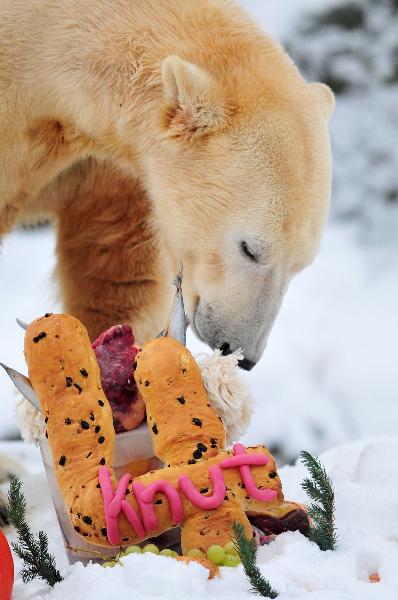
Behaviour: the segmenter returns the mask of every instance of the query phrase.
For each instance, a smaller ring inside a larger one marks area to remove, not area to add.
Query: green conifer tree
[[[20,573],[23,582],[27,583],[36,578],[44,579],[51,587],[63,579],[55,564],[55,558],[48,550],[48,538],[46,532],[40,531],[35,537],[31,532],[26,519],[26,510],[27,506],[26,501],[21,489],[22,485],[20,480],[15,476],[11,478],[10,489],[8,495],[8,516],[11,523],[16,529],[18,536],[18,543],[12,543],[12,547],[17,556],[23,561],[24,566]]]
[[[234,538],[233,539],[246,575],[248,578],[252,587],[253,592],[264,597],[274,599],[278,596],[278,592],[274,589],[272,587],[268,580],[263,577],[256,563],[257,551],[257,546],[254,539],[249,539],[246,537],[244,528],[242,524],[238,522],[234,522],[232,526]]]
[[[310,453],[303,451],[300,454],[300,459],[307,468],[310,474],[311,478],[305,478],[301,485],[307,494],[313,502],[308,509],[308,513],[313,522],[310,527],[308,536],[311,541],[315,542],[322,551],[331,550],[335,550],[337,543],[337,537],[335,525],[335,514],[334,491],[332,486],[332,482],[318,458],[314,458]]]

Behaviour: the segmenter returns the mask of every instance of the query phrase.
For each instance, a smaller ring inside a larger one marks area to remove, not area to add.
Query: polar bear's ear
[[[178,57],[171,55],[164,59],[162,66],[162,77],[164,94],[166,103],[163,108],[162,119],[162,127],[167,133],[169,137],[180,138],[189,141],[223,127],[226,122],[226,112],[220,87],[212,76],[197,66]]]
[[[323,83],[316,82],[308,84],[310,88],[312,93],[318,98],[321,105],[323,111],[326,117],[330,117],[334,110],[335,106],[335,98],[333,93],[329,86]]]

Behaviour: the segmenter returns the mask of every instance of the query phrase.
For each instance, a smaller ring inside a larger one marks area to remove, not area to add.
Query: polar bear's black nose
[[[244,358],[238,362],[239,367],[247,371],[250,371],[256,364],[255,362],[251,361],[248,359]]]
[[[223,356],[227,356],[231,354],[233,352],[230,347],[229,343],[224,342],[220,347],[220,350]]]
[[[238,362],[239,367],[245,370],[249,371],[254,367],[256,363],[246,358],[244,358]],[[220,352],[221,350],[222,355],[226,356],[230,355],[233,351],[230,347],[229,343],[224,342],[220,347]]]

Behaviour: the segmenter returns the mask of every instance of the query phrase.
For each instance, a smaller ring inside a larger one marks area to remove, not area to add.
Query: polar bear
[[[0,237],[17,224],[51,217],[57,230],[58,273],[65,310],[84,321],[92,337],[116,322],[131,322],[141,343],[162,330],[172,291],[171,281],[181,258],[185,267],[184,289],[188,315],[196,334],[212,348],[221,348],[225,354],[242,347],[245,357],[240,366],[250,370],[259,360],[290,279],[314,259],[328,212],[331,184],[331,163],[328,121],[333,109],[333,94],[323,83],[306,83],[289,57],[273,39],[263,32],[240,7],[228,0],[2,0],[0,12]]]

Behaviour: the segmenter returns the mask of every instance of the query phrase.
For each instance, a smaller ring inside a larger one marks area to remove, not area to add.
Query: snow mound
[[[398,437],[384,437],[336,447],[320,457],[334,483],[336,502],[336,519],[339,541],[337,551],[322,552],[299,533],[284,533],[269,545],[259,549],[258,562],[261,570],[279,592],[278,600],[395,600],[398,596],[398,504],[397,467]],[[52,590],[38,580],[25,586],[17,577],[13,600],[67,600],[73,589],[73,600],[95,600],[115,597],[128,598],[132,594],[136,600],[188,598],[192,600],[227,600],[254,599],[241,566],[237,569],[221,568],[221,578],[207,581],[207,571],[197,564],[185,565],[166,557],[150,555],[131,555],[123,560],[123,566],[107,569],[91,564],[85,568],[80,562],[73,566],[67,566],[61,538],[43,472],[24,477],[24,488],[31,511],[29,517],[33,529],[43,528],[48,530],[51,551],[55,553],[58,565],[65,579]],[[302,464],[280,469],[280,474],[286,498],[304,502],[306,498],[300,484],[307,472]],[[368,576],[379,573],[381,583],[370,583]],[[13,532],[9,529],[6,533],[13,540]],[[10,454],[13,444],[7,444],[7,450]]]

